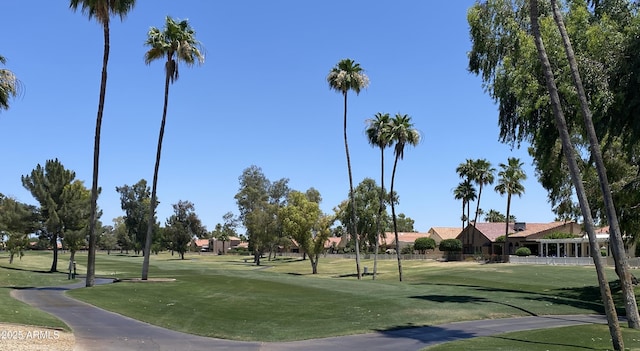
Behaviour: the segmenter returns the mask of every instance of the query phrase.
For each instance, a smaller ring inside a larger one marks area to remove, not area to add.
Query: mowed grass
[[[58,286],[71,283],[78,280],[68,280],[68,275],[61,273],[47,273],[51,265],[52,255],[47,252],[30,252],[21,260],[17,257],[10,266],[7,252],[0,252],[0,322],[58,328],[70,330],[64,322],[49,314],[19,301],[9,296],[12,290],[34,287],[51,286]],[[61,271],[64,265],[68,265],[68,259],[64,260],[62,255],[58,267]]]
[[[310,261],[282,258],[270,261],[265,259],[260,267],[244,261],[246,257],[188,254],[184,261],[165,253],[151,257],[150,278],[175,278],[173,282],[124,282],[70,291],[71,296],[98,306],[153,324],[193,334],[237,340],[276,341],[308,339],[441,324],[456,321],[535,315],[602,313],[594,267],[533,266],[500,264],[481,265],[474,263],[441,263],[419,260],[403,262],[405,282],[397,282],[397,261],[381,260],[378,265],[380,274],[374,282],[369,274],[359,281],[355,278],[354,260],[321,258],[318,275],[311,275]],[[2,287],[56,285],[68,282],[64,274],[36,273],[48,269],[51,261],[51,254],[30,252],[20,262],[0,264],[0,274],[19,272],[25,275],[18,284],[2,284]],[[98,276],[123,279],[140,277],[142,256],[98,253],[96,267]],[[593,335],[591,329],[579,326],[575,333],[583,338],[602,338],[610,348],[606,326]],[[78,273],[85,273],[86,255],[78,255]],[[16,322],[13,315],[2,313],[3,321]],[[9,293],[0,295],[0,306],[4,306]],[[545,330],[530,335],[538,337],[554,332]],[[372,270],[373,260],[364,260],[362,264]],[[485,349],[495,349],[496,336]],[[61,254],[60,265],[66,265],[68,257]],[[607,270],[609,280],[616,279],[613,270]],[[575,350],[551,346],[553,350]],[[36,325],[49,325],[54,322],[41,322]],[[515,341],[505,337],[507,344]]]
[[[71,296],[115,312],[164,327],[195,334],[236,340],[277,341],[306,339],[440,324],[457,321],[533,315],[598,313],[602,311],[593,267],[532,266],[499,264],[483,265],[472,263],[438,263],[431,261],[404,261],[405,282],[397,282],[396,260],[379,261],[379,277],[374,282],[369,275],[359,282],[354,276],[355,265],[353,260],[321,258],[318,275],[311,275],[309,262],[296,259],[263,260],[264,266],[259,267],[243,262],[243,257],[189,254],[184,261],[166,254],[151,257],[151,277],[176,278],[175,282],[124,282],[69,292]],[[99,275],[126,278],[139,277],[142,257],[99,254],[97,269]],[[365,260],[362,265],[372,268],[372,260]],[[608,278],[614,280],[614,271],[608,270]]]
[[[487,337],[482,337],[447,343],[423,349],[423,351],[457,351],[461,350],[470,351],[547,351],[551,350],[558,351],[578,351],[583,350],[604,351],[613,349],[607,325],[584,325],[576,326],[546,329],[508,333]],[[640,350],[640,331],[626,328],[622,328],[625,350]]]

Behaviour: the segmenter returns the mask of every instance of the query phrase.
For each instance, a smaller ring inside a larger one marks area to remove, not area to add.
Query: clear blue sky
[[[410,114],[424,141],[415,148],[407,149],[396,173],[396,189],[401,199],[397,210],[414,219],[416,231],[426,231],[433,226],[460,226],[461,203],[453,198],[452,191],[460,181],[454,169],[468,158],[487,158],[496,168],[509,157],[521,157],[528,175],[525,195],[513,200],[512,211],[521,222],[548,222],[554,219],[544,189],[538,184],[526,149],[514,150],[498,141],[497,107],[483,89],[479,79],[467,71],[467,54],[471,46],[465,14],[474,0],[373,2],[369,1],[270,1],[140,0],[124,22],[115,17],[111,26],[111,56],[102,134],[99,185],[103,188],[98,204],[103,211],[102,223],[110,224],[112,218],[123,215],[115,188],[145,178],[151,183],[163,100],[164,79],[163,62],[143,64],[144,44],[149,26],[162,27],[166,15],[190,21],[207,52],[204,66],[181,69],[180,79],[172,85],[158,186],[158,219],[164,223],[178,199],[192,201],[205,225],[211,230],[227,211],[237,212],[235,196],[243,169],[256,164],[270,180],[289,178],[291,188],[303,191],[313,186],[323,195],[322,209],[328,213],[349,194],[342,130],[343,101],[341,95],[327,88],[326,74],[340,60],[348,57],[360,63],[370,78],[370,86],[358,96],[350,93],[348,133],[355,184],[369,176],[379,181],[379,151],[369,146],[364,133],[366,119],[378,112]],[[91,187],[93,142],[103,48],[102,28],[94,21],[68,9],[68,1],[41,1],[36,5],[16,1],[3,3],[0,32],[4,33],[0,53],[8,59],[5,67],[12,70],[26,86],[23,96],[12,101],[10,110],[0,112],[0,125],[4,150],[0,155],[0,192],[24,202],[36,204],[30,193],[22,187],[20,177],[48,159],[57,158]],[[490,188],[484,190],[480,207],[505,212],[506,200]],[[389,182],[393,157],[388,153],[387,178]]]

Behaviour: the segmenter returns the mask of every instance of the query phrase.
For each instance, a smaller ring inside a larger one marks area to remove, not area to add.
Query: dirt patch
[[[38,350],[61,351],[70,351],[74,349],[75,342],[75,338],[73,334],[62,330],[35,326],[0,323],[0,350],[33,351]]]

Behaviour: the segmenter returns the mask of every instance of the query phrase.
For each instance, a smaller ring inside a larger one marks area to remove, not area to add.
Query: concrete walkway
[[[84,287],[84,282],[65,286],[12,290],[13,297],[60,318],[72,329],[76,339],[76,351],[100,350],[222,350],[253,350],[274,351],[285,350],[350,351],[358,349],[374,350],[415,351],[430,345],[481,336],[488,336],[508,332],[584,324],[606,323],[606,317],[597,315],[585,315],[526,317],[453,323],[444,325],[329,338],[277,343],[244,342],[202,337],[161,328],[120,315],[68,297],[64,292],[71,289]],[[97,284],[111,283],[106,279],[96,279]]]

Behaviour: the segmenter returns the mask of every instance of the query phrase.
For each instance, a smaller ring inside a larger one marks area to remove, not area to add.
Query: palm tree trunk
[[[152,241],[155,213],[157,198],[157,181],[161,155],[162,144],[166,120],[168,101],[169,94],[170,76],[168,72],[166,75],[163,114],[159,135],[156,158],[154,170],[150,208],[147,232],[143,255],[144,255],[142,271],[142,280],[147,280],[148,278],[150,251]]]
[[[605,206],[610,227],[610,235],[611,245],[615,262],[616,272],[620,279],[628,322],[629,327],[635,329],[640,329],[640,318],[630,271],[626,256],[616,211],[598,139],[593,125],[592,116],[578,69],[578,67],[569,37],[567,33],[556,1],[552,0],[552,5],[554,18],[561,35],[570,67],[575,87],[578,93],[586,131],[589,140],[591,155],[594,159]]]
[[[530,13],[532,30],[540,61],[542,65],[556,123],[571,176],[579,202],[589,239],[590,249],[596,270],[599,286],[614,350],[624,350],[624,344],[618,319],[610,288],[605,273],[596,238],[590,207],[588,202],[575,156],[575,149],[571,142],[566,123],[561,107],[560,100],[552,71],[541,36],[538,23],[538,0],[530,0]]]
[[[393,168],[391,181],[390,192],[391,200],[392,218],[395,238],[396,248],[396,252],[398,265],[399,281],[402,281],[403,278],[402,269],[401,255],[399,243],[399,237],[397,227],[397,222],[396,218],[394,201],[393,196],[395,175],[397,166],[397,162],[400,155],[396,155]]]
[[[464,231],[465,223],[465,218],[464,220],[465,214],[465,201],[463,198],[462,203],[462,213],[461,217],[462,225],[461,232]]]
[[[511,193],[507,193],[507,204],[506,215],[505,236],[505,250],[503,250],[503,262],[509,262],[509,256],[510,252],[509,247],[509,225],[510,209],[511,197]]]
[[[344,139],[347,163],[348,168],[349,184],[350,189],[349,194],[351,206],[352,218],[352,233],[355,243],[356,266],[357,272],[357,277],[359,281],[361,278],[360,261],[359,242],[359,238],[357,232],[356,218],[355,209],[355,202],[350,158],[347,139],[347,94],[348,93],[344,92],[344,118],[343,127]]]
[[[89,249],[87,262],[86,287],[91,287],[95,285],[95,267],[96,245],[96,233],[97,209],[98,185],[99,163],[101,129],[106,91],[108,62],[110,47],[109,22],[108,17],[103,26],[104,46],[101,82],[99,96],[99,102],[97,114],[94,141],[93,175],[92,180],[89,233]]]
[[[477,220],[480,208],[480,203],[483,185],[481,182],[479,185],[479,189],[476,208],[473,225],[474,229],[474,231],[472,235],[471,236],[471,252],[469,253],[474,254],[475,252],[475,247],[474,249],[475,241],[475,231],[477,223]]]
[[[378,256],[381,227],[380,223],[381,223],[382,210],[384,205],[384,197],[385,193],[384,188],[384,148],[381,147],[381,190],[379,204],[378,215],[376,219],[376,237],[374,259],[373,275],[372,279],[375,280],[377,273],[377,262]]]

